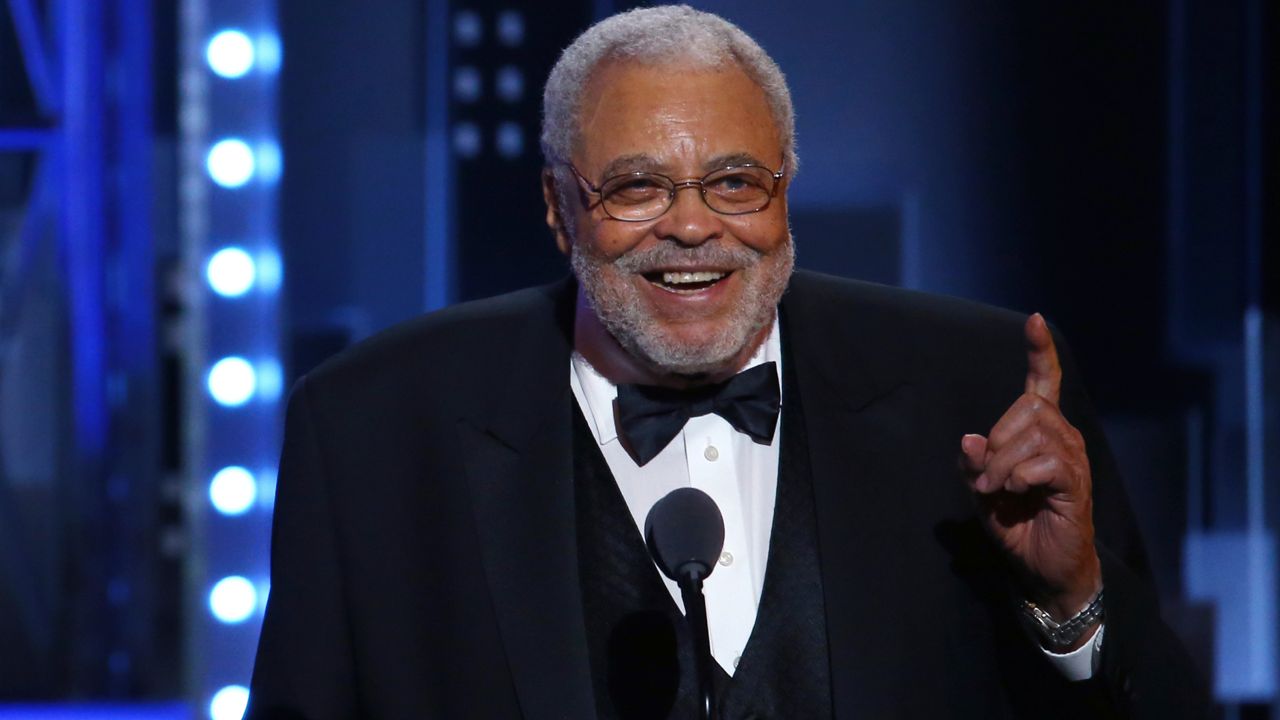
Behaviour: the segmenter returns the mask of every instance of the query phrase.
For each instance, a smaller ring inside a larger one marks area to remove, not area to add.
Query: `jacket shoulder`
[[[855,329],[864,340],[867,332],[884,333],[909,341],[928,339],[927,345],[936,346],[955,336],[1007,338],[1011,331],[1018,340],[1027,315],[1010,310],[966,299],[912,290],[807,271],[796,271],[785,298],[792,312],[809,318],[818,317],[833,331],[839,334],[842,328]]]
[[[567,281],[551,285],[529,288],[490,298],[457,304],[392,326],[346,349],[320,364],[303,379],[311,392],[367,397],[381,393],[397,394],[397,386],[405,389],[432,386],[439,396],[446,396],[473,378],[483,379],[505,371],[511,362],[510,348],[514,339],[526,336],[532,327],[555,333],[566,296],[571,300],[573,293]]]

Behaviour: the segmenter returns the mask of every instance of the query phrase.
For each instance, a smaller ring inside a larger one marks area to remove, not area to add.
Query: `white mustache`
[[[645,249],[629,251],[610,263],[620,272],[638,274],[677,267],[712,267],[725,270],[741,269],[756,264],[763,254],[748,247],[726,247],[716,244],[704,244],[693,247],[685,247],[670,242]]]

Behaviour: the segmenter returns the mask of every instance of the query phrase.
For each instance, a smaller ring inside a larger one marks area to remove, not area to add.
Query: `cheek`
[[[582,237],[593,245],[595,253],[611,261],[638,247],[649,235],[643,224],[632,224],[616,222],[597,222],[587,218],[590,227],[584,227]]]
[[[735,235],[738,240],[745,245],[759,252],[770,253],[785,243],[788,237],[787,225],[783,217],[776,218],[770,217],[753,217],[748,221],[740,224]]]

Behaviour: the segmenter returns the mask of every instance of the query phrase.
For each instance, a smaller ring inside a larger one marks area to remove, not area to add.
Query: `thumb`
[[[961,437],[961,465],[964,470],[973,473],[980,473],[985,469],[988,441],[984,436],[976,434],[967,434]]]
[[[1043,397],[1056,405],[1059,401],[1062,374],[1058,356],[1052,335],[1043,316],[1038,312],[1028,318],[1024,330],[1027,346],[1028,369],[1025,385],[1025,392]]]

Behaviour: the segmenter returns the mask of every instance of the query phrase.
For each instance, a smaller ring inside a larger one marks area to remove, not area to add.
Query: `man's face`
[[[769,325],[793,267],[793,254],[787,222],[784,180],[766,210],[732,217],[710,210],[695,187],[678,190],[670,208],[657,219],[630,223],[608,217],[596,197],[571,190],[564,213],[571,214],[572,237],[560,223],[555,227],[562,249],[570,250],[575,273],[602,324],[630,354],[654,370],[687,375],[731,371],[747,359]],[[656,172],[678,181],[696,179],[727,165],[756,164],[777,171],[783,163],[783,150],[763,91],[741,69],[691,71],[678,67],[613,63],[598,67],[585,93],[580,115],[581,141],[572,161],[584,178],[598,187],[609,177],[631,172]]]

